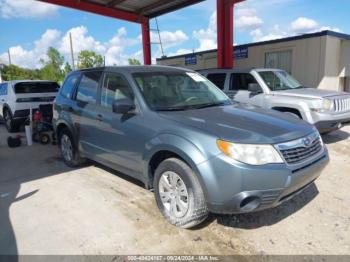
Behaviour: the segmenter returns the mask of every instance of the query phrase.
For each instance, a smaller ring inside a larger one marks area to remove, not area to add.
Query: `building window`
[[[292,74],[292,51],[290,50],[286,50],[288,51],[270,52],[266,53],[265,56],[265,67],[268,68],[275,68],[284,70],[290,74]]]

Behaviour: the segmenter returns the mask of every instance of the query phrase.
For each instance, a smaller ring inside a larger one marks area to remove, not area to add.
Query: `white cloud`
[[[236,14],[236,18],[234,22],[235,27],[242,30],[253,30],[258,28],[262,26],[263,24],[263,20],[259,17],[256,14],[256,10],[252,8],[237,8]]]
[[[295,33],[304,33],[313,31],[317,30],[317,29],[319,26],[318,22],[312,19],[304,17],[300,17],[298,18],[292,22],[290,26],[292,31]]]
[[[47,60],[46,51],[51,46],[59,50],[59,51],[65,58],[65,60],[71,62],[70,45],[70,34],[72,35],[73,47],[75,56],[75,60],[77,63],[78,53],[83,50],[91,50],[106,57],[106,65],[127,65],[129,57],[133,57],[143,61],[142,50],[130,54],[129,48],[141,45],[141,35],[134,38],[128,37],[126,27],[119,28],[114,36],[106,42],[101,42],[97,40],[89,34],[88,29],[84,26],[71,28],[71,29],[64,33],[54,29],[48,29],[38,40],[33,43],[33,49],[26,49],[19,45],[10,48],[12,63],[22,67],[33,68],[39,68],[42,66],[41,59]],[[164,49],[175,46],[188,40],[188,37],[181,29],[173,32],[167,31],[162,31],[161,34]],[[8,56],[6,52],[0,55],[0,60],[8,62]],[[153,55],[153,61],[157,57],[161,56],[160,47]],[[153,35],[152,38],[158,36]]]
[[[164,49],[171,47],[175,45],[178,45],[188,40],[189,38],[182,30],[178,30],[174,32],[166,31],[161,31],[160,34],[161,39],[163,47]],[[159,43],[159,38],[158,33],[152,32],[151,33],[151,42],[158,43]]]
[[[250,34],[253,38],[253,41],[256,42],[267,41],[271,40],[280,39],[288,36],[288,34],[287,33],[282,31],[278,25],[276,25],[267,33],[262,33],[264,32],[260,29],[256,29],[250,32]]]
[[[0,13],[1,17],[9,19],[10,18],[39,18],[51,16],[57,14],[58,6],[44,3],[32,0],[0,0]]]
[[[194,38],[198,40],[200,45],[199,46],[196,50],[196,51],[200,51],[204,50],[213,49],[217,48],[217,19],[216,12],[215,12],[211,15],[209,24],[207,29],[201,29],[197,31],[194,31],[193,34]]]
[[[193,50],[180,48],[181,49],[179,49],[175,52],[169,53],[169,56],[174,56],[188,54],[193,53]]]

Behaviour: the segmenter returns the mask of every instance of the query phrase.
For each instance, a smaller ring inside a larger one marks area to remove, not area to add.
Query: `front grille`
[[[302,162],[312,157],[320,152],[323,148],[323,144],[321,139],[318,133],[315,133],[310,136],[293,141],[288,143],[277,145],[286,162],[289,164],[297,164]]]
[[[334,99],[333,103],[334,105],[334,111],[337,112],[345,112],[350,111],[350,97],[346,98],[340,99]]]

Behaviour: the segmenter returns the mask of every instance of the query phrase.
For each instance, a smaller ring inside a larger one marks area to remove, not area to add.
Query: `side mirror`
[[[113,112],[117,114],[125,114],[135,109],[135,106],[134,101],[128,98],[123,98],[125,99],[114,100],[112,107]]]
[[[262,93],[262,91],[260,85],[257,83],[250,83],[248,86],[248,91],[250,91],[250,92],[255,94]]]

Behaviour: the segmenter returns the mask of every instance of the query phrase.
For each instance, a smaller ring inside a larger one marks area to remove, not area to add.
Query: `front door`
[[[100,102],[97,111],[98,112],[99,124],[97,128],[98,143],[98,147],[103,149],[102,159],[110,164],[118,167],[118,169],[130,175],[137,175],[142,173],[143,167],[142,155],[145,149],[146,131],[143,117],[140,111],[132,89],[128,82],[123,75],[112,72],[106,72],[104,75],[101,90]],[[129,98],[135,101],[136,109],[126,114],[117,114],[112,111],[112,104],[126,98]]]
[[[230,79],[230,83],[229,87],[228,96],[232,99],[238,102],[247,103],[262,107],[263,107],[264,99],[264,95],[261,88],[261,93],[253,93],[248,90],[249,84],[258,84],[254,76],[249,73],[232,73]]]

